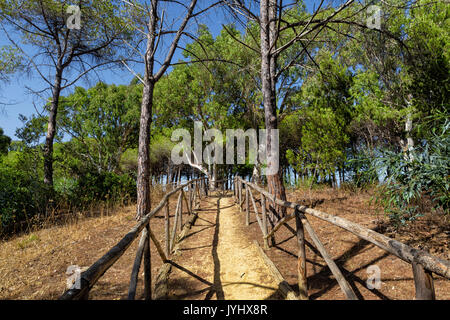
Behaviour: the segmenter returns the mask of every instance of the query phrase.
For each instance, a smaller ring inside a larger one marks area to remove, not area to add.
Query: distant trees
[[[101,82],[87,90],[77,86],[74,93],[66,97],[61,98],[59,119],[57,123],[61,131],[73,139],[69,142],[64,144],[64,151],[77,157],[85,168],[100,172],[119,172],[121,157],[126,150],[137,147],[139,124],[139,108],[142,92],[142,86],[137,84],[123,85],[107,85]]]
[[[117,55],[120,51],[117,46],[123,45],[122,39],[127,31],[126,27],[122,22],[120,14],[120,1],[99,1],[81,0],[77,2],[83,16],[81,28],[70,29],[67,25],[67,19],[71,16],[71,12],[67,10],[73,2],[62,0],[55,1],[51,0],[1,0],[0,5],[0,19],[3,32],[17,51],[22,55],[27,62],[27,68],[32,69],[36,72],[47,86],[45,90],[35,91],[40,94],[47,90],[51,90],[51,105],[48,111],[48,123],[44,151],[44,182],[51,189],[53,185],[53,143],[57,130],[56,126],[59,101],[61,91],[69,87],[89,72],[115,60]]]
[[[2,128],[0,128],[0,155],[9,153],[8,152],[8,148],[11,142],[11,138],[5,135],[4,136],[4,132]]]
[[[158,0],[146,1],[128,1],[121,6],[115,2],[80,2],[87,11],[115,13],[113,21],[92,15],[92,21],[117,22],[114,28],[87,26],[88,34],[64,28],[64,2],[46,1],[17,2],[25,9],[20,15],[12,7],[13,1],[0,1],[4,31],[16,28],[25,43],[36,49],[22,52],[16,38],[7,33],[16,49],[5,51],[4,61],[17,54],[31,60],[31,52],[37,55],[30,63],[56,95],[59,69],[62,90],[90,70],[115,60],[119,60],[136,78],[127,86],[99,84],[86,90],[78,86],[71,95],[61,96],[60,92],[45,106],[47,114],[21,118],[26,125],[15,133],[23,141],[10,147],[11,152],[2,158],[7,184],[18,176],[26,187],[30,177],[49,181],[49,159],[55,159],[56,191],[83,189],[99,197],[72,193],[86,202],[107,197],[101,189],[116,183],[128,191],[136,178],[137,218],[150,211],[150,188],[152,179],[170,181],[174,174],[170,165],[171,133],[178,128],[193,130],[193,121],[200,121],[203,129],[280,129],[279,173],[267,176],[270,192],[283,199],[284,183],[303,179],[310,183],[326,183],[336,187],[350,182],[358,188],[384,181],[380,202],[397,222],[413,220],[423,198],[433,203],[433,211],[448,211],[448,152],[447,148],[449,111],[448,88],[449,50],[448,6],[441,1],[421,0],[407,3],[401,0],[379,3],[383,11],[380,28],[370,29],[366,24],[368,2],[357,3],[351,0],[334,7],[321,2],[312,13],[300,2],[281,5],[281,1],[219,1],[202,8],[196,0],[186,3]],[[225,3],[236,24],[223,25],[221,32],[214,37],[206,25],[198,24],[197,18],[218,3]],[[207,165],[203,162],[190,165],[214,178],[238,172],[242,175],[256,174],[264,164],[235,166]],[[50,140],[56,142],[53,157],[48,156]],[[183,51],[183,58],[172,62],[176,50]],[[29,165],[26,174],[15,176],[15,171],[22,171]],[[182,9],[179,16],[167,7]],[[53,138],[49,139],[49,127],[55,128]],[[5,207],[15,207],[6,196]],[[143,66],[143,74],[133,70],[139,65]],[[41,70],[54,70],[50,78]],[[48,6],[47,10],[36,12],[38,6]],[[46,133],[47,139],[43,147],[40,140]],[[49,16],[57,25],[50,24]],[[11,192],[24,191],[12,188]]]

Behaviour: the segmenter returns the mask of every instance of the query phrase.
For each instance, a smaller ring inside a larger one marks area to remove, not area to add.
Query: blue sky
[[[40,113],[45,100],[29,92],[25,87],[29,87],[37,91],[45,88],[46,84],[36,73],[30,70],[32,72],[24,72],[13,77],[9,83],[5,84],[0,84],[0,102],[8,104],[0,106],[0,127],[3,128],[5,134],[9,136],[13,139],[18,139],[15,135],[15,130],[23,125],[19,118],[19,113],[28,117],[36,113],[35,105]],[[91,73],[89,82],[82,80],[76,83],[76,86],[81,86],[88,87],[95,84],[100,80],[109,84],[128,84],[134,76],[128,70],[105,70],[98,73],[98,76]],[[207,25],[215,37],[220,32],[222,24],[232,23],[232,19],[219,9],[206,15],[201,22]],[[306,5],[309,11],[321,1],[307,0]],[[5,36],[0,39],[0,46],[9,44]],[[62,92],[62,95],[70,94],[75,86],[73,86]],[[181,52],[179,51],[175,55],[174,62],[181,58]],[[167,15],[172,14],[169,8]],[[208,1],[202,1],[203,6]],[[185,44],[186,39],[181,44]],[[47,94],[44,98],[49,98]]]

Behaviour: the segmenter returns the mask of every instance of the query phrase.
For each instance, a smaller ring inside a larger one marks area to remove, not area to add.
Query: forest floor
[[[253,239],[262,244],[261,233],[252,213],[250,227],[245,227],[245,214],[239,212],[231,197],[210,197],[202,203],[196,223],[181,243],[181,254],[175,258],[169,283],[170,299],[281,299],[276,289],[276,284],[254,251]],[[66,289],[66,270],[70,265],[89,266],[98,259],[122,238],[135,224],[135,205],[117,209],[104,215],[80,219],[73,223],[41,229],[0,242],[0,299],[57,299]],[[366,299],[414,299],[414,284],[411,266],[397,258],[343,230],[317,218],[309,217],[310,222],[321,240],[336,262],[359,297]],[[449,241],[449,224],[442,222],[442,217],[425,216],[410,226],[394,232],[386,227],[386,219],[379,209],[369,203],[370,193],[355,193],[341,190],[322,189],[318,190],[288,190],[288,200],[313,206],[317,209],[339,216],[380,232],[414,247],[428,249],[433,255],[450,260]],[[131,270],[138,240],[105,274],[93,288],[90,295],[90,299],[126,299]],[[335,280],[322,258],[307,248],[308,289],[311,299],[340,299],[344,298]],[[297,245],[292,233],[286,228],[281,228],[276,234],[276,245],[265,252],[296,291],[297,273]],[[377,265],[381,272],[381,288],[370,290],[366,287],[367,267]],[[435,276],[436,298],[450,300],[450,281]],[[162,212],[152,220],[152,230],[163,244],[164,222]],[[153,245],[152,248],[152,270],[153,282],[162,263]],[[142,275],[140,276],[136,298],[140,299],[143,295]],[[176,201],[170,201],[170,212],[173,220]],[[154,197],[154,205],[160,200]],[[293,228],[295,221],[289,223]]]

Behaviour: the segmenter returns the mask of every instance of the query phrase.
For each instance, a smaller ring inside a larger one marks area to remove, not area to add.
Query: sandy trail
[[[219,239],[217,251],[221,265],[221,269],[220,276],[225,300],[238,300],[242,299],[253,300],[261,300],[269,298],[277,291],[278,285],[271,275],[265,264],[258,254],[254,245],[246,236],[238,226],[242,225],[243,219],[243,213],[240,213],[236,206],[232,206],[233,204],[232,198],[220,198],[220,215],[219,219],[220,223],[219,235]]]
[[[182,253],[174,262],[179,266],[174,268],[170,276],[169,285],[170,290],[169,299],[207,299],[230,300],[253,300],[278,299],[282,298],[278,290],[278,283],[273,278],[249,236],[244,223],[244,213],[240,213],[232,198],[228,197],[213,196],[203,199],[201,209],[198,214],[197,221],[181,244]]]

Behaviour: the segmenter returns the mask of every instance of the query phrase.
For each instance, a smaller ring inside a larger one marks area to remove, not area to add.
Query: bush
[[[450,174],[450,123],[448,120],[438,132],[434,131],[431,138],[423,143],[407,154],[385,151],[383,156],[373,160],[373,167],[385,173],[386,177],[385,183],[381,185],[376,195],[376,201],[383,206],[391,221],[396,225],[404,224],[414,220],[423,215],[427,205],[431,205],[432,210],[448,214],[450,206],[450,184],[449,180]]]
[[[48,192],[44,184],[40,182],[26,172],[16,170],[13,168],[5,166],[0,166],[0,233],[7,233],[17,229],[21,229],[21,222],[29,221],[37,214],[45,212],[46,202],[48,198]]]
[[[49,190],[43,182],[42,173],[38,172],[36,162],[40,159],[38,150],[27,149],[26,151],[14,151],[0,158],[0,234],[4,235],[23,230],[27,227],[35,224],[40,217],[46,216],[49,207],[64,207],[68,206],[72,208],[83,209],[95,202],[120,203],[127,203],[137,199],[136,182],[131,176],[126,174],[120,175],[108,172],[102,173],[85,173],[78,178],[64,177],[55,177],[54,186],[54,192]],[[47,201],[53,198],[53,202]]]
[[[68,179],[61,181],[60,190],[60,196],[65,197],[71,206],[78,207],[82,207],[94,202],[102,201],[111,202],[116,202],[120,200],[133,201],[137,198],[136,182],[133,178],[126,174],[120,175],[109,172],[104,172],[102,173],[88,173],[82,176],[76,181]]]

